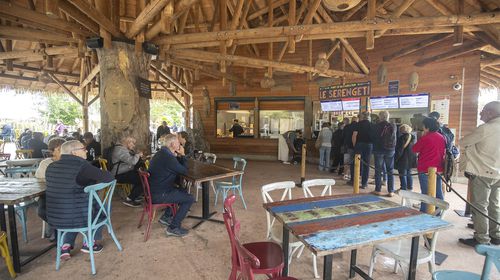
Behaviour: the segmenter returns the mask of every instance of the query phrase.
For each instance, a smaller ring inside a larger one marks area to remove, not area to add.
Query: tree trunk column
[[[150,109],[149,104],[149,99],[140,96],[136,85],[138,78],[148,79],[148,73],[150,65],[150,56],[144,53],[136,54],[133,45],[121,42],[112,42],[112,48],[107,49],[103,48],[97,50],[100,67],[100,80],[99,93],[101,105],[101,143],[104,148],[109,147],[112,142],[118,143],[123,136],[133,136],[137,141],[137,145],[139,149],[143,149],[150,150],[150,135],[149,126],[150,118],[149,113]]]

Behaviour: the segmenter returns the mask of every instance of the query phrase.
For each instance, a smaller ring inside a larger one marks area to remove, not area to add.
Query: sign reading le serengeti
[[[319,87],[319,97],[320,101],[336,100],[339,99],[344,98],[359,97],[370,96],[371,92],[371,81],[366,81],[368,82],[352,83],[341,85],[334,85],[326,87]]]

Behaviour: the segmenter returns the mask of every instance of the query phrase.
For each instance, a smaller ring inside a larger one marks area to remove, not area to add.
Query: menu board
[[[401,109],[416,108],[428,108],[429,106],[429,95],[425,93],[426,94],[409,95],[405,95],[399,96],[399,106]]]
[[[371,97],[370,99],[371,109],[374,110],[394,109],[398,109],[399,107],[399,100],[397,96],[393,96],[395,97]]]
[[[350,98],[346,99],[342,99],[342,106],[344,111],[359,111],[360,107],[360,99],[358,98]]]
[[[337,101],[325,102],[321,102],[321,109],[323,112],[334,111],[342,111],[342,101],[338,100]]]

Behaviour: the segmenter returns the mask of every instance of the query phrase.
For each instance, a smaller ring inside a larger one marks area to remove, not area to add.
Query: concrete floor
[[[125,207],[116,195],[113,210],[113,218],[114,230],[124,249],[119,253],[109,236],[105,233],[104,251],[96,256],[97,276],[90,275],[90,264],[88,255],[75,250],[71,259],[63,263],[59,271],[55,271],[55,249],[24,267],[18,279],[22,280],[27,279],[227,279],[230,271],[230,246],[225,228],[222,224],[206,223],[183,238],[165,237],[164,230],[160,224],[154,222],[149,242],[143,242],[143,228],[137,230],[137,224],[141,210]],[[244,190],[248,209],[244,210],[240,202],[235,203],[237,214],[242,223],[242,241],[247,242],[263,240],[266,232],[266,220],[259,187],[268,183],[288,180],[299,181],[300,171],[299,166],[281,164],[277,162],[269,162],[249,161],[244,178]],[[454,193],[446,193],[446,199],[452,206],[445,219],[455,227],[440,234],[437,249],[448,256],[447,260],[436,270],[455,269],[481,273],[484,258],[476,254],[474,250],[458,243],[458,237],[472,237],[472,230],[466,228],[469,219],[460,217],[454,213],[453,209],[463,209],[464,205]],[[47,240],[40,240],[40,224],[35,209],[30,209],[28,221],[30,242],[22,245],[22,250],[29,250],[46,244]],[[311,254],[305,253],[298,259],[293,259],[291,266],[291,275],[300,279],[313,279]],[[384,257],[378,257],[374,275],[374,279],[402,279],[402,273],[394,274],[392,269],[394,262]],[[334,255],[333,275],[335,279],[348,279],[349,253]],[[358,250],[358,264],[367,271],[372,247]],[[319,172],[315,165],[307,165],[307,179],[318,178],[331,178],[331,173]],[[338,181],[334,188],[336,193],[349,193],[353,190],[339,178],[333,177]],[[419,265],[416,279],[431,279],[427,265]],[[4,264],[0,260],[0,279],[9,279]],[[201,203],[195,203],[191,212],[198,215],[201,211]],[[455,188],[465,196],[466,185],[454,184]],[[191,219],[185,219],[184,226],[188,228],[196,221]],[[294,193],[294,198],[302,197],[302,189],[297,189]],[[490,279],[500,279],[500,275],[496,271],[490,275]],[[232,162],[222,159],[218,164],[229,166]],[[322,259],[318,259],[318,268],[321,274],[323,264]],[[81,246],[80,237],[77,242],[77,249]],[[221,211],[220,201],[215,210]],[[372,191],[374,187],[370,185],[367,191]],[[399,187],[399,180],[396,178],[396,186]],[[392,200],[399,201],[397,195]],[[222,219],[220,213],[215,216]],[[354,279],[362,279],[358,276]]]

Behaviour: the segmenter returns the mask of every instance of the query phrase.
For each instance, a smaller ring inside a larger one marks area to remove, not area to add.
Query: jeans
[[[183,219],[185,218],[191,206],[194,202],[194,197],[190,194],[185,191],[187,190],[174,188],[168,192],[162,193],[158,195],[152,195],[152,201],[154,204],[161,203],[175,203],[179,205],[179,207],[176,214],[173,218],[172,224],[169,226],[172,228],[179,228]],[[172,216],[170,208],[166,208],[165,213],[164,211],[163,217],[167,218]]]
[[[472,202],[480,211],[487,214],[500,223],[500,179],[493,179],[477,176],[472,176],[471,178]],[[490,237],[500,239],[500,226],[490,221],[485,217],[478,213],[472,208],[472,218],[474,226],[474,238],[480,243],[486,243],[490,242]]]
[[[142,183],[139,176],[138,172],[134,170],[129,171],[115,176],[117,183],[131,184],[134,186],[133,187],[129,196],[130,200],[136,200],[143,192]]]
[[[421,193],[427,195],[428,193],[428,175],[421,172],[418,176],[421,190]],[[437,175],[436,180],[436,198],[443,200],[442,185],[441,179]],[[427,208],[425,203],[421,203],[420,211],[422,212],[426,212]]]
[[[390,151],[374,152],[375,166],[375,191],[381,192],[382,174],[384,178],[387,177],[387,187],[389,193],[394,193],[394,180],[393,173],[394,161],[394,157],[395,151]]]
[[[400,185],[402,190],[412,190],[413,188],[413,179],[411,175],[411,169],[398,169],[399,176],[400,180]]]
[[[361,160],[369,164],[373,146],[371,143],[357,143],[355,149],[355,154],[361,154]],[[367,186],[369,173],[369,166],[365,166],[365,164],[361,162],[360,169],[361,176],[362,178],[361,183],[361,187],[365,188]],[[353,180],[354,174],[354,161],[351,166],[351,181]]]
[[[67,232],[64,237],[64,241],[63,244],[70,244],[73,248],[74,246],[75,240],[78,234],[77,232]],[[104,225],[100,227],[95,231],[94,240],[102,240],[102,229],[106,226]],[[90,236],[87,238],[91,238]]]
[[[329,170],[330,168],[330,159],[331,147],[329,147],[321,146],[319,150],[320,155],[319,164],[319,170],[323,171],[324,170]]]

